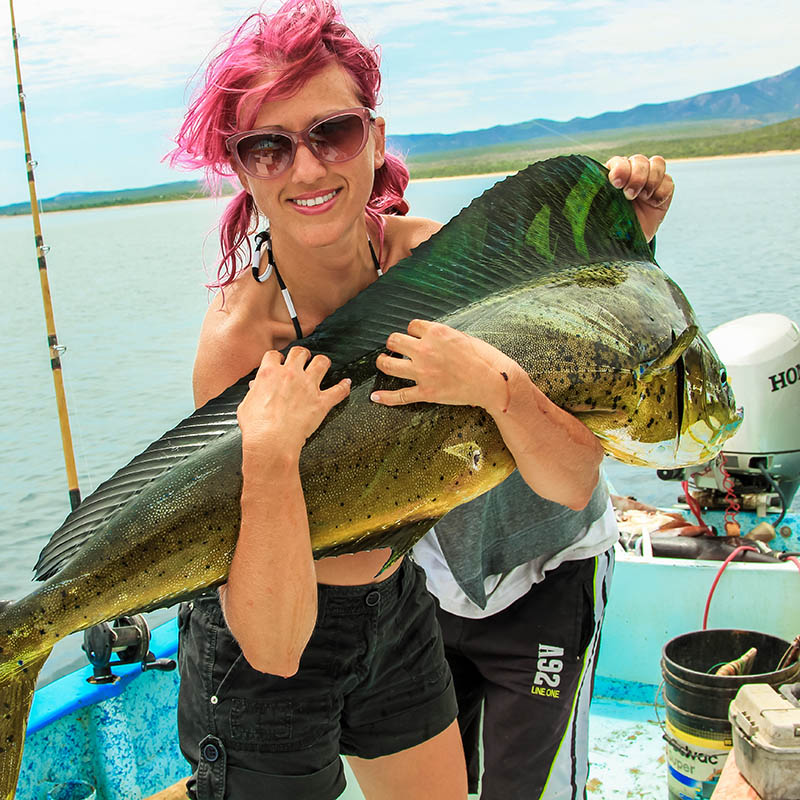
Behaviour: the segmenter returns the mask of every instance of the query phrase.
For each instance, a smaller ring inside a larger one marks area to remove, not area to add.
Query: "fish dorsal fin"
[[[331,358],[335,370],[383,347],[389,332],[405,329],[414,317],[432,320],[533,280],[594,280],[590,270],[576,276],[576,267],[620,260],[653,262],[652,256],[630,201],[609,183],[606,169],[589,157],[572,155],[537,163],[489,188],[431,238],[417,247],[410,255],[325,320],[302,344]]]
[[[236,426],[236,408],[248,390],[248,377],[242,379],[166,433],[95,489],[76,509],[67,516],[64,522],[54,533],[42,551],[34,568],[36,580],[45,580],[57,572],[80,548],[99,526],[108,521],[128,500],[161,475]]]

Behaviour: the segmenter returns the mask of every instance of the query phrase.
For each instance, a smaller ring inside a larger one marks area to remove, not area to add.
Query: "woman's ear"
[[[375,136],[374,163],[374,169],[376,170],[383,166],[385,159],[385,119],[382,117],[377,117],[373,123]]]

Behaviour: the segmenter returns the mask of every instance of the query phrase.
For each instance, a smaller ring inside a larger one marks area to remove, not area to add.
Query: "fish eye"
[[[482,454],[480,449],[476,448],[473,452],[472,456],[472,460],[473,468],[476,470],[480,469],[481,464],[482,460]]]
[[[723,384],[727,383],[728,379],[727,370],[723,367],[720,371],[720,380],[722,384]]]

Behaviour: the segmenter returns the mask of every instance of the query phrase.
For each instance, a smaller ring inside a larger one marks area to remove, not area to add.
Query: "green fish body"
[[[303,449],[300,466],[315,559],[390,546],[393,560],[406,552],[444,513],[501,483],[516,467],[492,420],[482,409],[424,404],[389,408],[369,401],[372,390],[405,385],[376,371],[375,359],[390,332],[405,329],[412,318],[435,319],[489,342],[517,360],[552,401],[575,414],[600,438],[609,453],[625,462],[662,468],[701,463],[713,458],[740,422],[724,370],[680,290],[655,263],[629,202],[608,183],[606,169],[587,157],[573,156],[536,164],[487,191],[414,253],[327,319],[303,344],[332,358],[328,383],[351,377],[351,397],[334,408]],[[167,433],[102,485],[68,516],[41,554],[36,570],[42,585],[24,599],[0,607],[0,798],[13,798],[35,678],[56,640],[101,622],[171,604],[225,582],[240,521],[241,444],[235,409],[247,391],[249,375]]]

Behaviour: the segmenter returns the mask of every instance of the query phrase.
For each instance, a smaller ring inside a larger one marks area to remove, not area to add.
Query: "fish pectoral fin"
[[[647,382],[669,370],[678,360],[688,348],[699,332],[698,326],[690,325],[676,338],[666,352],[646,364],[640,365],[638,377],[640,381]]]
[[[50,653],[49,648],[45,653],[23,663],[9,674],[5,674],[9,663],[0,663],[0,696],[5,713],[0,713],[0,798],[14,798],[19,774],[28,718],[33,698],[35,686],[39,672]]]
[[[605,410],[597,409],[584,412],[571,412],[578,419],[593,433],[601,440],[601,444],[607,449],[606,442],[615,440],[615,432],[624,430],[628,419],[627,413],[620,410]]]

